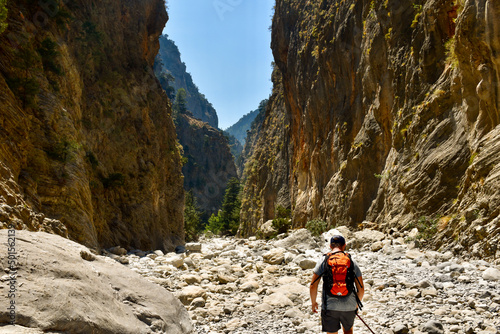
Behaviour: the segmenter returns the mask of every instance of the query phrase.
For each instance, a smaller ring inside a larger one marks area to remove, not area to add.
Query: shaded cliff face
[[[279,69],[275,68],[272,75],[272,80],[274,85],[272,94],[266,106],[265,113],[259,113],[247,135],[244,149],[240,157],[239,164],[244,164],[243,180],[244,188],[242,195],[242,205],[240,217],[240,228],[238,232],[241,235],[254,235],[259,227],[267,220],[275,218],[275,209],[279,206],[289,209],[291,205],[290,182],[290,174],[291,170],[289,162],[291,153],[290,136],[290,118],[286,111],[284,103],[282,78]]]
[[[203,212],[203,219],[207,220],[212,213],[216,213],[221,207],[226,187],[229,180],[237,175],[234,159],[230,150],[228,141],[221,131],[193,117],[189,112],[176,115],[176,129],[178,138],[183,148],[184,165],[182,169],[184,177],[184,187],[186,191],[192,191],[197,201],[198,206]]]
[[[18,228],[56,232],[94,248],[119,245],[145,249],[157,248],[171,249],[183,241],[183,200],[181,164],[169,102],[154,76],[152,66],[159,47],[158,38],[168,17],[162,0],[92,2],[75,0],[57,7],[44,8],[27,1],[9,1],[9,27],[0,37],[0,89],[2,93],[0,100],[1,221],[4,228],[10,221]]]
[[[173,82],[169,83],[176,91],[182,88],[186,90],[187,109],[192,112],[195,118],[199,119],[207,123],[214,128],[218,128],[218,117],[216,111],[208,100],[199,92],[198,88],[194,83],[191,75],[187,72],[186,65],[182,62],[179,50],[173,41],[164,35],[159,38],[160,46],[160,51],[157,60],[160,72],[170,73],[175,79]]]
[[[341,224],[356,225],[368,220],[380,228],[407,228],[419,220],[426,220],[436,228],[435,246],[445,246],[458,252],[466,248],[476,255],[497,256],[500,226],[496,204],[499,200],[497,171],[499,109],[499,25],[500,5],[496,1],[484,0],[462,2],[429,0],[412,2],[388,1],[278,1],[272,27],[272,47],[276,63],[282,75],[285,112],[290,121],[290,157],[285,162],[291,171],[288,178],[294,226],[302,226],[309,220],[320,217],[332,225]],[[261,202],[257,209],[262,218],[253,228],[269,218],[263,205],[267,197],[261,194],[252,200]],[[271,177],[260,173],[258,180],[246,186],[256,186]],[[265,161],[258,159],[258,165],[264,165]]]

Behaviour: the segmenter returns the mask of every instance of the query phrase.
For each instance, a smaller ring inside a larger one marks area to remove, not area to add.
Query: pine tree
[[[239,227],[241,203],[240,194],[241,187],[240,182],[237,178],[231,178],[228,182],[223,201],[222,207],[217,216],[213,214],[210,218],[206,230],[218,234],[223,234],[236,235]]]
[[[174,111],[178,112],[179,113],[185,113],[187,110],[187,99],[186,101],[187,96],[186,92],[184,88],[180,88],[177,92],[174,105],[173,106]]]

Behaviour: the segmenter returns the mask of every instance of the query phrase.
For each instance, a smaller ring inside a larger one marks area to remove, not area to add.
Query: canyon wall
[[[202,211],[202,220],[207,221],[211,214],[216,213],[221,207],[225,189],[229,179],[237,176],[236,168],[228,140],[221,130],[217,128],[218,120],[216,112],[209,101],[199,91],[188,72],[175,43],[164,35],[160,37],[160,51],[155,63],[155,73],[166,93],[175,96],[177,91],[182,88],[186,93],[186,98],[183,106],[176,109],[175,104],[173,115],[177,136],[182,149],[183,161],[184,189],[192,192],[196,200],[197,207]]]
[[[158,39],[168,18],[163,0],[109,0],[105,1],[76,0],[46,2],[8,1],[8,28],[0,37],[0,178],[0,221],[4,229],[11,223],[18,229],[42,230],[60,234],[95,249],[118,245],[143,249],[171,249],[184,241],[183,218],[184,193],[182,187],[181,160],[171,113],[170,103],[155,77],[152,68],[159,46]]]
[[[499,28],[500,4],[492,0],[443,1],[434,0],[406,2],[393,0],[335,1],[277,0],[272,27],[272,48],[279,76],[261,132],[262,136],[269,136],[279,128],[272,123],[284,122],[278,142],[288,148],[277,151],[273,146],[256,148],[245,172],[254,176],[247,179],[242,217],[252,217],[241,230],[251,235],[268,219],[273,218],[272,207],[288,201],[293,214],[293,226],[298,227],[315,218],[324,220],[330,225],[370,226],[386,230],[405,230],[421,223],[433,231],[432,244],[437,247],[484,256],[499,256],[500,220],[499,216],[500,138],[499,115],[500,32]],[[276,186],[274,180],[279,178],[281,186]]]
[[[185,63],[181,59],[181,54],[176,44],[165,35],[159,38],[160,46],[160,51],[157,57],[157,72],[162,73],[171,74],[175,80],[168,83],[177,91],[181,88],[185,89],[186,93],[187,109],[193,114],[195,118],[199,119],[207,123],[214,128],[218,128],[218,117],[216,111],[212,105],[203,94],[200,93],[190,74],[187,70]]]

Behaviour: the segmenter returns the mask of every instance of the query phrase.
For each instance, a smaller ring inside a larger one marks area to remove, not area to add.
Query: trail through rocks
[[[320,333],[320,317],[310,312],[309,285],[315,263],[326,250],[323,238],[313,238],[307,230],[298,230],[287,236],[275,241],[248,239],[222,238],[202,239],[199,243],[186,245],[188,252],[183,254],[164,254],[159,251],[148,254],[138,251],[120,255],[108,254],[112,257],[175,294],[187,308],[198,334],[238,333]],[[482,333],[500,333],[500,272],[498,267],[485,261],[457,259],[449,252],[420,251],[405,243],[403,238],[389,238],[378,232],[366,230],[354,233],[344,230],[348,240],[349,252],[362,270],[365,287],[364,309],[359,314],[376,333]],[[354,329],[356,333],[371,333],[357,318]]]

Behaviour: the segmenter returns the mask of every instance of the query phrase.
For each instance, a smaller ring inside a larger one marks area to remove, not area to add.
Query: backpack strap
[[[359,310],[362,310],[363,306],[362,302],[361,301],[358,296],[357,291],[358,290],[356,284],[354,284],[354,294]],[[354,270],[353,272],[354,278],[363,289],[363,286],[360,281],[358,277],[356,276]],[[346,254],[349,258],[351,261],[352,264],[353,262],[350,254],[346,253]]]

